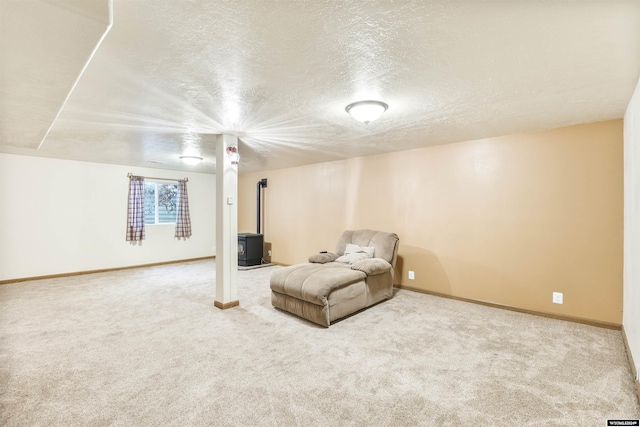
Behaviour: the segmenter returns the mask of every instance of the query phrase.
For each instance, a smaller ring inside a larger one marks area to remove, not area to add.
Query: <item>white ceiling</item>
[[[240,136],[241,173],[258,171],[623,117],[640,74],[640,0],[424,0],[420,1],[258,0],[231,1],[197,0],[113,0],[113,24],[109,31],[108,0],[0,0],[2,70],[0,116],[0,151],[10,153],[159,168],[215,173],[215,134],[232,133]],[[363,99],[380,99],[390,108],[379,120],[366,126],[345,113],[346,104]],[[197,167],[184,166],[177,157],[184,154],[201,155],[205,160]],[[73,88],[73,84],[96,46],[95,54]]]

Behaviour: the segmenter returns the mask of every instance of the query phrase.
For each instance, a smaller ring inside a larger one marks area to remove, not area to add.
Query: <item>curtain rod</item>
[[[178,179],[161,178],[157,177],[146,177],[146,176],[142,178],[153,180],[173,181],[182,181]],[[131,173],[129,173],[128,172],[127,177],[132,178],[130,177],[135,176]],[[186,176],[183,180],[186,182],[188,182],[189,181],[187,177]]]

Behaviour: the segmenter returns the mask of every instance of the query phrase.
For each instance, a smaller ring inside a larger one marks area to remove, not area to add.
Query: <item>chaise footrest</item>
[[[351,269],[349,265],[336,263],[329,264],[301,264],[284,268],[273,273],[270,282],[272,293],[272,304],[276,307],[321,325],[328,327],[331,321],[352,313],[365,307],[367,300],[365,285],[366,274],[361,271]]]
[[[271,289],[276,292],[318,305],[324,305],[328,296],[334,289],[352,284],[365,279],[366,275],[364,272],[350,269],[350,266],[345,264],[334,264],[330,265],[322,264],[301,264],[284,268],[273,273],[270,283]]]

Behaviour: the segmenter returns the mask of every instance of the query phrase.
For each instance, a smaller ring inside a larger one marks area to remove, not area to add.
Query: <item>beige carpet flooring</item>
[[[105,273],[0,285],[0,425],[7,426],[349,426],[605,426],[607,419],[639,419],[640,411],[620,332],[517,313],[401,290],[390,300],[324,329],[271,307],[268,279],[277,266],[238,272],[240,306],[224,311],[214,308],[215,262],[210,260]]]

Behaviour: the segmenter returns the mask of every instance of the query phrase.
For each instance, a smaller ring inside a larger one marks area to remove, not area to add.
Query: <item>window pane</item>
[[[145,220],[145,224],[155,224],[155,183],[145,183],[145,200],[144,204]]]
[[[158,219],[159,223],[175,223],[176,221],[178,201],[177,199],[178,193],[178,189],[176,184],[158,184]]]

